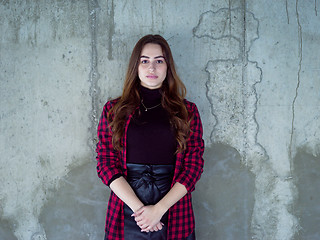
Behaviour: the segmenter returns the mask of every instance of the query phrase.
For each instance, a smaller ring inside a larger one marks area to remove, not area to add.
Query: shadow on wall
[[[60,187],[54,195],[44,207],[40,217],[40,221],[46,233],[47,239],[62,240],[70,239],[85,240],[90,240],[103,239],[104,235],[105,216],[109,192],[107,187],[101,182],[96,173],[95,168],[96,166],[94,161],[75,168],[70,171],[67,177],[61,180],[62,182]]]
[[[3,240],[17,240],[17,239],[14,235],[12,230],[11,227],[10,223],[8,221],[0,219],[0,239]]]
[[[306,150],[299,149],[297,154],[294,159],[294,172],[293,176],[296,176],[296,184],[298,192],[298,197],[295,203],[295,207],[296,215],[299,217],[301,230],[299,232],[295,237],[296,240],[304,239],[313,240],[320,240],[320,228],[319,230],[320,222],[320,156],[316,157],[310,154],[308,154]]]
[[[255,179],[253,174],[244,166],[240,163],[241,158],[238,152],[233,148],[229,146],[220,144],[215,144],[210,147],[207,147],[204,155],[205,163],[204,172],[201,179],[197,185],[195,193],[193,195],[193,201],[196,218],[196,231],[198,240],[213,239],[218,240],[247,239],[251,239],[250,230],[251,217],[254,205],[254,183]]]
[[[201,179],[197,185],[193,198],[194,208],[196,216],[196,223],[197,239],[201,240],[212,239],[220,240],[231,239],[250,239],[250,226],[252,210],[254,205],[254,176],[247,168],[240,163],[240,156],[234,148],[220,144],[216,144],[206,148],[205,157],[205,168]],[[46,233],[47,239],[63,240],[67,239],[90,240],[103,239],[106,208],[109,194],[108,188],[102,184],[95,171],[95,162],[90,162],[71,170],[67,177],[63,179],[59,189],[55,192],[53,196],[44,207],[40,217],[40,221]]]

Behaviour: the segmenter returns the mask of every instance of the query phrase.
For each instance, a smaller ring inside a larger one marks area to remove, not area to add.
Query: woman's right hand
[[[150,232],[162,230],[163,224],[160,220],[163,214],[162,213],[158,214],[157,213],[157,209],[155,205],[151,205],[147,206],[144,206],[133,213],[131,216],[134,217],[137,224],[141,229],[142,232]]]
[[[158,222],[156,225],[149,230],[148,228],[144,229],[144,232],[149,232],[150,231],[151,232],[158,231],[162,230],[164,224],[162,222]]]

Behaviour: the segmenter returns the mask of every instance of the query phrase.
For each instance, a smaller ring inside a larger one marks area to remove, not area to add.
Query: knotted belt
[[[139,164],[127,163],[127,169],[128,171],[127,180],[138,197],[145,205],[152,205],[157,203],[170,189],[171,184],[174,170],[174,165],[149,165]]]

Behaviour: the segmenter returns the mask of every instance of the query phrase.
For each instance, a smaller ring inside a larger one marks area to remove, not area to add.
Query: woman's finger
[[[162,225],[160,221],[157,225],[158,230],[162,230],[163,226],[162,228]]]
[[[144,228],[143,229],[142,227],[141,232],[149,232],[150,228],[148,227]]]
[[[136,211],[130,216],[135,217],[136,217],[142,214],[144,210],[142,209],[145,207],[142,207]]]
[[[144,207],[141,207],[141,208],[137,210],[134,214],[139,215],[142,213],[143,213],[144,209]]]
[[[143,219],[140,215],[139,217],[135,217],[134,219],[137,223],[143,220]]]

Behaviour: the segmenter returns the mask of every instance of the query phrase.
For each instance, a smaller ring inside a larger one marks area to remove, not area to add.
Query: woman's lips
[[[152,75],[148,75],[147,78],[154,79],[158,78],[158,76]]]

